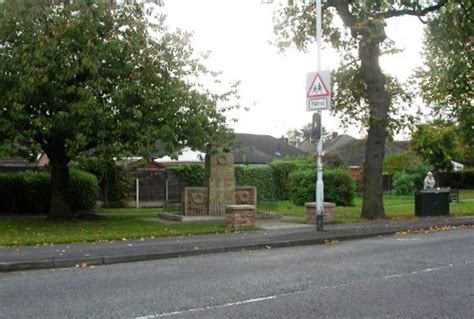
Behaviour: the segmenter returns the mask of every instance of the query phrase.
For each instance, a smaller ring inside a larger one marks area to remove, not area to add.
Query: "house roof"
[[[172,159],[171,157],[167,156],[161,157],[154,160],[156,162],[165,164],[170,163],[202,163],[205,157],[205,153],[198,151],[191,150],[190,148],[184,148],[181,152],[177,159]]]
[[[234,133],[236,144],[232,150],[235,164],[243,164],[247,163],[252,164],[265,164],[275,159],[292,156],[307,156],[306,152],[288,144],[285,140],[268,135],[264,135],[240,133]],[[205,153],[204,152],[192,150],[188,148],[184,148],[176,160],[166,156],[160,156],[158,153],[153,156],[156,162],[165,164],[172,163],[201,163],[205,157]]]
[[[362,166],[365,159],[366,145],[366,139],[357,139],[348,135],[343,134],[334,137],[325,142],[323,148],[326,154],[329,155],[337,156],[348,166]],[[400,141],[398,142],[387,142],[385,145],[385,155],[402,152],[406,149],[399,146],[406,146],[409,142]]]
[[[303,141],[297,145],[297,148],[311,155],[315,153],[317,148],[316,145],[308,141]]]
[[[263,135],[240,133],[236,133],[235,136],[237,144],[236,148],[232,152],[234,156],[234,162],[237,164],[249,163],[254,164],[265,164],[275,159],[292,156],[306,156],[307,154],[303,151],[295,147],[290,145],[284,140],[268,135]]]

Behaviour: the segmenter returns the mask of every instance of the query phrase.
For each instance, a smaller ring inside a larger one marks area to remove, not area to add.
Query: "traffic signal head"
[[[321,114],[318,112],[317,112],[313,114],[312,128],[312,132],[311,133],[312,137],[315,141],[320,139],[321,137],[322,128],[321,125]]]

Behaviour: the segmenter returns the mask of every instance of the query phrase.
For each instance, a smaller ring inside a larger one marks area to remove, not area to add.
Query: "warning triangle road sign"
[[[319,73],[316,73],[314,78],[311,83],[311,84],[307,93],[307,98],[309,98],[328,97],[330,94],[325,83],[324,82]]]

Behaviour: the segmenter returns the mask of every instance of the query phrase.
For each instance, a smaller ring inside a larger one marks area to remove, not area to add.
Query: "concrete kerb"
[[[195,249],[191,249],[168,252],[163,252],[129,255],[113,256],[95,257],[75,258],[69,259],[65,258],[59,259],[55,258],[28,262],[23,261],[19,262],[0,262],[0,272],[18,271],[42,269],[73,267],[77,265],[85,264],[85,266],[113,264],[174,258],[228,252],[290,247],[295,246],[320,245],[332,240],[344,241],[392,235],[398,232],[419,229],[419,227],[400,227],[394,226],[380,231],[373,231],[367,230],[349,234],[326,233],[328,235],[320,238],[305,238],[293,240],[271,240],[252,243],[229,245],[225,247],[214,247]],[[463,226],[473,225],[474,223],[460,223],[452,226]],[[426,229],[430,227],[423,227]]]
[[[41,261],[23,262],[1,262],[0,265],[0,272],[17,271],[27,270],[44,269],[48,269],[55,268],[53,260],[39,260]]]

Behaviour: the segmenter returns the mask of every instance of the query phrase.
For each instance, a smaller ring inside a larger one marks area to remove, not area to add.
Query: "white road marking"
[[[456,264],[449,264],[449,265],[432,268],[428,268],[420,270],[407,273],[403,273],[399,274],[388,275],[383,278],[387,279],[394,278],[398,278],[406,276],[410,276],[428,272],[430,272],[445,269],[455,266],[459,265],[460,264],[454,265]],[[472,261],[469,260],[465,261],[465,264],[470,264],[474,262]]]
[[[156,314],[147,316],[137,317],[135,318],[138,319],[150,319],[176,315],[185,313],[201,311],[205,310],[222,308],[227,307],[238,305],[246,304],[250,303],[259,302],[267,300],[275,299],[278,297],[276,296],[269,296],[267,297],[255,298],[236,302],[213,306],[209,306],[198,308],[188,309],[180,311],[176,311],[167,313]]]
[[[162,317],[171,316],[188,313],[222,308],[258,302],[275,299],[281,297],[298,294],[308,291],[308,289],[300,290],[264,297],[249,299],[235,302],[212,306],[213,305],[197,308],[188,309],[177,311],[157,314],[145,316],[136,317],[135,319],[153,319]],[[399,278],[424,273],[445,269],[455,266],[457,266],[460,264],[449,264],[449,265],[432,268],[428,268],[420,270],[407,273],[388,275],[378,279],[372,279],[366,281],[368,282],[383,279]],[[343,287],[351,285],[360,281],[356,280],[336,285],[322,286],[318,287],[319,290],[331,289]],[[474,263],[474,261],[470,260],[467,260],[463,263],[467,265]]]
[[[414,241],[419,240],[422,238],[416,237],[412,237],[410,238],[397,238],[396,241]]]

